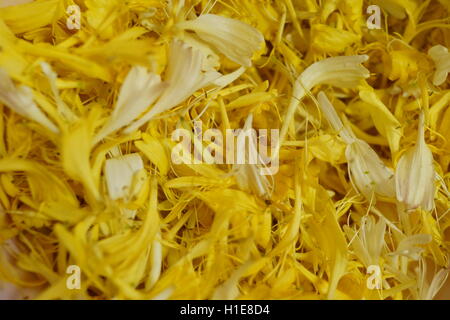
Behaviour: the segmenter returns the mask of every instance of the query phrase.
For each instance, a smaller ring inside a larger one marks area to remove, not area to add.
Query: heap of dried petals
[[[297,1],[287,0],[34,0],[0,0],[0,237],[0,298],[67,299],[432,299],[449,297],[450,211],[450,54],[449,1],[439,0],[320,0]]]

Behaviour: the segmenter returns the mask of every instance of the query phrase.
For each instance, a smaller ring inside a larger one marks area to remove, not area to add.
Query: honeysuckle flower
[[[136,192],[141,188],[132,185],[143,183],[140,181],[135,181],[135,177],[144,167],[142,159],[139,154],[135,153],[117,157],[111,159],[107,159],[105,163],[105,178],[110,200],[116,200],[120,199],[127,200],[133,196],[133,191]]]
[[[251,60],[253,54],[261,48],[264,41],[263,35],[255,28],[241,21],[213,14],[204,14],[193,20],[180,22],[177,26],[182,29],[194,31],[199,38],[207,43],[234,62],[246,67],[250,67],[252,63]]]
[[[345,56],[333,57],[322,60],[315,63],[306,68],[296,80],[294,84],[293,93],[284,120],[280,134],[280,144],[284,141],[289,127],[294,117],[296,109],[303,98],[314,86],[321,84],[326,84],[342,88],[353,88],[359,85],[362,80],[369,77],[370,72],[360,64],[368,60],[368,55],[357,55],[355,56]]]
[[[136,66],[131,68],[124,81],[120,89],[119,96],[111,116],[108,121],[97,134],[94,141],[97,142],[112,133],[128,125],[146,111],[151,104],[160,96],[165,86],[161,81],[160,76],[148,71],[145,67]]]
[[[185,100],[196,91],[211,83],[221,77],[221,74],[214,70],[202,70],[203,61],[204,57],[201,51],[191,47],[179,40],[174,40],[171,45],[170,49],[168,67],[165,80],[167,86],[158,100],[149,111],[145,113],[142,117],[126,128],[123,132],[129,133],[133,131],[150,120],[157,115],[175,106]]]
[[[395,198],[395,188],[394,173],[392,169],[387,167],[372,148],[364,141],[357,138],[349,127],[345,127],[325,93],[321,92],[318,95],[319,106],[322,112],[332,127],[347,145],[345,155],[348,163],[349,173],[352,182],[355,186],[366,198],[370,200],[374,194],[390,198]]]
[[[397,200],[405,205],[407,210],[413,210],[420,207],[425,210],[432,210],[434,207],[435,179],[436,175],[433,164],[433,156],[430,149],[425,142],[424,133],[424,115],[422,112],[419,118],[418,135],[416,145],[405,152],[398,162],[395,175]]]
[[[435,64],[436,69],[433,78],[433,84],[437,86],[441,85],[445,82],[450,71],[450,54],[447,48],[441,45],[436,45],[429,49],[428,54],[433,60]]]
[[[36,104],[33,99],[32,89],[26,86],[16,86],[5,70],[0,68],[0,102],[6,105],[7,107],[26,118],[37,122],[49,130],[54,133],[58,133],[60,131],[57,127],[39,108]]]

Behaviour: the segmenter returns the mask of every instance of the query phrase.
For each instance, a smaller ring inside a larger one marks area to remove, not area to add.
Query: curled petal
[[[306,68],[300,76],[295,80],[293,91],[293,95],[290,101],[283,124],[280,135],[280,142],[284,142],[289,126],[292,121],[299,103],[307,93],[315,86],[321,84],[327,84],[342,88],[349,88],[356,87],[364,79],[369,77],[370,72],[360,64],[368,60],[368,55],[358,55],[354,56],[343,56],[328,58],[315,63]]]

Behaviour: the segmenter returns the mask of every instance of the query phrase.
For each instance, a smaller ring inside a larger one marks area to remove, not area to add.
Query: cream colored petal
[[[59,129],[47,117],[39,108],[34,101],[31,88],[24,86],[15,86],[12,80],[6,72],[0,68],[0,102],[4,104],[12,110],[29,119],[37,122],[45,127],[53,133],[58,133]]]
[[[57,75],[48,63],[44,62],[40,63],[43,72],[47,76],[58,110],[65,118],[71,122],[76,121],[78,118],[72,111],[64,102],[61,98],[59,90],[56,84],[57,79]]]
[[[321,91],[318,95],[318,100],[320,109],[323,114],[328,121],[331,126],[339,135],[345,143],[350,144],[354,142],[356,138],[350,129],[345,128],[334,107],[329,100],[325,93]]]
[[[361,192],[366,198],[370,200],[374,194],[391,198],[395,197],[394,172],[384,164],[375,151],[363,140],[356,138],[352,130],[344,125],[330,102],[324,93],[320,92],[318,96],[319,106],[325,117],[333,128],[347,144],[345,155],[346,155],[351,180],[359,192]]]
[[[372,148],[365,142],[358,139],[347,147],[346,152],[346,156],[348,163],[351,179],[357,188],[366,198],[370,200],[374,194],[390,198],[395,198],[395,184],[394,173],[392,169],[387,167]]]
[[[132,132],[150,120],[157,115],[162,113],[174,107],[186,99],[198,90],[210,84],[214,81],[220,78],[221,74],[215,71],[202,71],[202,68],[204,56],[200,51],[187,45],[179,40],[174,40],[171,45],[170,50],[168,66],[165,81],[168,86],[164,91],[159,99],[150,110],[146,113],[138,120],[125,129],[125,133]]]
[[[315,63],[306,68],[300,76],[295,81],[293,90],[293,94],[286,112],[280,134],[280,144],[285,140],[289,126],[293,119],[297,108],[300,102],[309,90],[310,91],[315,85],[326,84],[342,88],[354,88],[364,79],[369,77],[370,72],[360,64],[368,60],[368,56],[364,55],[359,55],[355,56],[343,56],[328,58]]]
[[[149,107],[161,94],[165,86],[158,75],[149,72],[143,67],[136,66],[132,68],[125,79],[124,83],[122,84],[117,102],[109,120],[101,130],[97,134],[94,141],[97,142],[112,133],[128,125],[138,118],[142,113],[146,111]]]
[[[400,159],[397,165],[395,178],[396,184],[396,190],[397,200],[405,204],[407,209],[412,210],[420,207],[425,210],[432,210],[434,206],[434,202],[435,180],[436,174],[434,169],[432,152],[427,145],[424,138],[424,116],[422,112],[420,116],[418,134],[416,145],[405,152]]]
[[[418,245],[426,245],[432,241],[432,236],[429,234],[415,234],[417,235],[412,235],[404,238],[399,244],[396,251],[395,251],[390,254],[395,255],[400,255],[408,257],[413,260],[419,260],[421,256],[421,253],[425,250]]]
[[[206,42],[233,61],[245,67],[250,67],[253,54],[261,48],[264,41],[264,37],[258,30],[247,24],[238,20],[212,14],[205,14],[193,20],[180,23],[178,27],[185,29],[194,31],[200,38]]]
[[[245,163],[243,164],[233,164],[232,171],[236,178],[239,187],[243,190],[250,191],[259,196],[265,198],[270,198],[272,191],[272,186],[267,176],[260,174],[260,167],[262,160],[258,154],[256,134],[252,135],[253,125],[253,116],[251,113],[247,118],[243,130],[238,134],[242,137],[249,137],[241,140],[248,142],[244,145],[237,144],[236,150],[236,154],[240,153],[244,153]]]
[[[433,84],[437,86],[441,85],[445,82],[450,71],[450,54],[447,48],[441,45],[436,45],[429,49],[428,54],[435,62],[436,70],[434,74],[433,80]]]
[[[137,190],[140,188],[133,187],[133,182],[134,176],[144,168],[142,159],[139,154],[128,154],[130,155],[121,156],[111,159],[106,160],[104,172],[109,196],[112,200],[122,199],[126,200],[133,196],[131,193],[132,190]]]
[[[425,300],[432,300],[437,294],[445,283],[448,277],[449,271],[450,270],[442,269],[434,275],[425,296],[422,298]]]

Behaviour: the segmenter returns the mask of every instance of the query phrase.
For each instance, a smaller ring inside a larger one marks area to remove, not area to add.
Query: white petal
[[[179,24],[181,28],[194,31],[201,39],[208,43],[231,60],[243,66],[247,67],[251,67],[251,59],[254,53],[260,49],[264,39],[263,35],[255,28],[241,21],[225,17],[212,14],[204,14],[194,20],[183,22]]]
[[[59,90],[56,85],[57,75],[53,70],[49,64],[45,62],[40,63],[42,70],[49,80],[50,86],[59,112],[68,120],[72,122],[76,120],[78,118],[64,102],[61,98],[60,95]]]
[[[356,56],[343,56],[328,58],[315,63],[306,68],[300,76],[295,80],[293,91],[293,95],[290,101],[284,120],[280,135],[280,144],[284,141],[289,127],[294,117],[297,108],[300,102],[306,94],[309,91],[315,86],[321,84],[327,84],[343,88],[351,88],[355,87],[364,79],[369,77],[370,73],[361,63],[367,61],[368,56],[364,55],[358,55]]]
[[[357,139],[355,142],[347,146],[346,153],[350,174],[352,181],[360,192],[368,199],[370,199],[374,193],[384,197],[395,198],[395,186],[394,173],[392,169],[388,168],[378,156],[376,152],[365,142],[363,140]]]
[[[125,129],[124,133],[130,133],[132,132],[150,120],[155,116],[166,111],[174,107],[178,104],[182,102],[198,90],[210,84],[222,75],[215,71],[202,72],[202,68],[204,56],[199,50],[193,48],[178,40],[174,40],[171,44],[168,67],[165,80],[168,84],[168,86],[154,106],[141,118]]]
[[[138,66],[132,68],[129,72],[120,90],[118,99],[112,114],[106,125],[100,130],[95,139],[96,142],[102,139],[108,135],[128,125],[140,116],[143,112],[147,110],[152,103],[160,96],[165,87],[161,81],[160,77],[154,73],[148,72],[146,68]]]
[[[15,86],[12,80],[6,72],[0,68],[0,101],[8,107],[19,114],[42,125],[54,133],[58,133],[59,130],[38,107],[34,101],[31,88],[24,86]]]
[[[237,79],[244,73],[246,69],[244,67],[240,67],[240,68],[231,73],[224,75],[213,81],[213,84],[219,87],[220,88],[226,87],[229,84],[233,82]]]
[[[199,50],[203,53],[204,59],[202,67],[203,71],[204,70],[220,69],[220,58],[209,45],[197,37],[193,34],[188,33],[184,32],[181,39],[190,46]]]
[[[335,109],[324,92],[320,91],[318,95],[319,106],[323,114],[330,124],[333,129],[338,133],[345,143],[349,144],[353,143],[356,139],[351,131],[344,126]]]
[[[450,71],[450,54],[447,48],[441,45],[436,45],[429,49],[428,54],[435,62],[436,70],[434,74],[433,83],[434,85],[438,86],[444,83]]]
[[[368,60],[368,55],[357,55],[355,56],[341,56],[328,58],[317,62],[309,66],[300,76],[297,82],[301,82],[296,87],[304,87],[308,90],[310,90],[315,86],[319,84],[327,84],[342,88],[352,88],[357,86],[360,82],[362,80],[369,77],[370,75],[369,71],[360,64]]]
[[[374,193],[382,196],[391,198],[395,197],[394,173],[392,169],[388,168],[378,156],[376,152],[364,141],[356,137],[350,128],[345,127],[328,98],[322,91],[318,96],[319,106],[325,117],[347,145],[345,154],[347,159],[351,181],[355,186],[369,201]]]
[[[263,162],[258,153],[256,137],[253,135],[248,139],[248,146],[237,146],[235,153],[244,152],[246,161],[244,164],[233,164],[232,170],[237,181],[238,186],[243,190],[250,191],[259,196],[265,198],[270,198],[272,191],[272,186],[267,176],[261,174],[259,164]],[[247,118],[243,130],[239,135],[245,135],[250,133],[246,130],[252,130],[253,115],[251,113]],[[256,161],[250,161],[251,156]],[[244,141],[247,141],[245,138]],[[258,163],[251,163],[256,162]]]
[[[348,227],[345,228],[345,229],[350,240],[352,241],[351,244],[356,256],[363,262],[366,268],[372,265],[378,265],[379,263],[383,248],[385,244],[385,239],[384,239],[386,227],[386,222],[381,218],[377,223],[372,216],[364,216],[361,220],[361,225],[358,233]]]
[[[440,290],[445,283],[448,277],[449,271],[444,269],[442,269],[434,275],[431,283],[424,298],[426,300],[432,300]]]
[[[140,188],[133,187],[133,180],[136,174],[140,172],[144,168],[142,159],[139,154],[135,153],[106,160],[105,165],[105,177],[109,196],[111,200],[123,199],[127,200],[130,196],[134,196],[131,193],[132,189],[137,190]]]
[[[434,206],[434,196],[435,186],[434,181],[436,175],[433,164],[433,156],[431,151],[425,142],[424,135],[424,118],[423,113],[420,116],[417,142],[415,146],[404,153],[400,159],[397,166],[395,178],[396,182],[396,190],[397,200],[405,204],[407,209],[412,210],[420,207],[425,210],[432,210]]]
[[[30,3],[34,1],[32,0],[1,0],[0,3],[0,8],[8,7],[12,6],[16,6],[22,4]]]
[[[42,287],[34,288],[25,288],[19,287],[13,284],[8,282],[4,282],[0,280],[0,300],[27,300],[32,299],[39,295],[41,289],[43,291]]]
[[[400,255],[408,257],[413,260],[419,260],[421,255],[424,250],[423,248],[419,247],[419,245],[426,245],[432,241],[432,236],[429,234],[415,234],[417,235],[412,235],[404,238],[399,244],[396,251],[391,253],[393,255]]]

